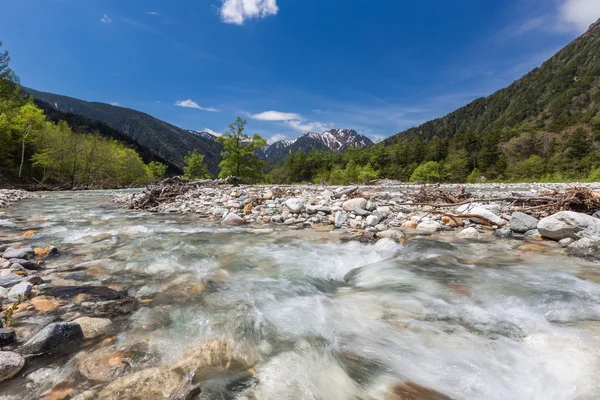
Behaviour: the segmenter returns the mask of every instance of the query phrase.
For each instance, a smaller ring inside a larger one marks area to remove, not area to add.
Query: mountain
[[[282,161],[291,154],[300,151],[307,153],[313,150],[329,150],[342,153],[351,148],[361,148],[370,146],[374,143],[367,137],[359,134],[354,130],[348,129],[331,129],[320,134],[311,132],[303,135],[294,140],[284,140],[276,142],[264,148],[262,156],[272,164]]]
[[[188,132],[201,137],[205,139],[209,140],[213,142],[217,139],[217,136],[211,133],[204,131],[187,130],[189,131]]]
[[[144,146],[122,133],[99,121],[94,120],[75,114],[62,112],[56,109],[47,103],[40,100],[34,100],[35,104],[43,110],[48,120],[55,122],[64,121],[70,126],[72,130],[79,132],[99,134],[101,136],[116,140],[135,150],[140,156],[145,163],[156,161],[167,165],[167,174],[171,175],[182,174],[181,169],[161,157],[145,146]]]
[[[427,122],[418,127],[407,130],[387,139],[385,143],[390,144],[406,138],[419,138],[426,141],[443,138],[450,139],[458,135],[471,133],[484,136],[496,131],[522,126],[526,124],[534,129],[544,129],[554,132],[560,132],[579,123],[588,124],[589,113],[597,111],[600,100],[600,19],[588,29],[588,31],[561,50],[542,65],[507,87],[498,91],[486,98],[480,98],[442,118]]]
[[[195,134],[155,118],[147,114],[135,110],[103,103],[85,101],[69,97],[48,93],[41,92],[23,87],[24,91],[31,95],[35,99],[47,103],[58,111],[80,115],[90,119],[102,122],[148,149],[154,154],[166,160],[181,169],[184,164],[183,158],[189,152],[196,149],[205,156],[209,171],[213,175],[217,175],[220,158],[221,146],[212,140],[202,135]]]

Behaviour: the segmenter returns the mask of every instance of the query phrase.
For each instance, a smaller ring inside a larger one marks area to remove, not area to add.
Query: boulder
[[[514,212],[511,216],[510,225],[510,229],[514,232],[520,233],[524,233],[528,231],[536,229],[539,222],[539,220],[527,214],[520,212]]]
[[[537,229],[526,231],[523,237],[528,240],[540,240],[542,239],[542,235],[540,233]]]
[[[596,237],[600,236],[600,219],[584,214],[571,211],[562,211],[539,221],[537,228],[541,235],[546,238],[558,241],[566,238],[570,238],[577,240],[582,237]]]
[[[305,204],[304,200],[295,198],[290,198],[285,202],[285,206],[293,213],[297,214],[303,211],[304,210]]]
[[[352,212],[356,209],[365,209],[367,205],[367,200],[363,198],[354,198],[356,199],[352,199],[345,201],[342,205],[342,207],[345,211]]]
[[[575,240],[571,238],[566,238],[559,241],[560,246],[564,248],[568,247],[569,245],[575,242]]]
[[[474,240],[479,239],[480,239],[480,233],[475,228],[471,227],[464,229],[457,233],[456,232],[456,237],[460,239]]]
[[[19,352],[23,354],[59,353],[71,350],[78,345],[84,340],[83,332],[79,324],[72,322],[56,322],[45,327],[19,348]]]
[[[200,395],[195,399],[200,400],[234,400],[238,398],[238,394],[252,385],[257,380],[251,372],[244,371],[242,372],[228,372],[218,373],[204,381],[200,385]]]
[[[337,211],[334,218],[334,227],[336,228],[340,228],[347,220],[347,213],[343,211]]]
[[[422,221],[424,222],[420,222],[417,226],[416,229],[420,231],[431,233],[438,232],[436,231],[441,230],[441,224],[435,221]]]
[[[32,247],[26,246],[28,247],[16,248],[9,248],[2,254],[2,258],[9,259],[22,259],[29,260],[35,258],[35,252]]]
[[[20,355],[14,352],[0,351],[0,382],[4,381],[11,378],[17,374],[21,370],[25,364],[25,359]]]
[[[185,376],[179,373],[165,367],[156,367],[139,371],[122,377],[113,381],[103,388],[98,397],[99,400],[122,400],[145,399],[157,400],[173,398],[176,393],[183,389],[185,382]]]
[[[112,326],[112,322],[110,319],[102,318],[82,317],[72,321],[80,325],[85,339],[91,339],[105,334],[109,331]]]
[[[28,270],[40,270],[41,266],[38,264],[34,262],[27,260],[23,259],[13,258],[8,261],[12,264],[18,264]]]
[[[500,227],[504,226],[507,222],[501,218],[488,209],[479,205],[469,204],[458,207],[457,211],[462,215],[471,215],[480,216],[482,219],[475,217],[470,217],[470,220],[475,223],[482,224],[486,223],[488,221]]]
[[[506,227],[502,227],[504,228],[497,229],[493,232],[493,236],[500,239],[509,239],[513,238],[513,232],[510,228]]]
[[[567,254],[573,256],[592,260],[596,260],[600,259],[600,247],[599,249],[600,240],[596,240],[588,238],[582,238],[568,245],[566,250]]]
[[[24,282],[26,283],[19,283],[12,287],[8,295],[9,300],[13,301],[17,301],[20,297],[24,297],[27,298],[31,293],[33,287],[31,283]]]
[[[381,219],[377,216],[375,215],[371,215],[367,217],[365,221],[368,227],[369,226],[374,226],[378,224],[380,220]]]
[[[22,281],[24,278],[18,275],[10,273],[11,274],[3,275],[5,276],[0,276],[0,287],[8,288]]]
[[[235,213],[233,212],[229,212],[221,222],[221,225],[232,226],[237,226],[245,224],[245,220],[240,217]]]
[[[15,332],[11,329],[7,328],[1,328],[0,326],[0,346],[4,346],[9,344],[13,342],[16,338]]]
[[[109,382],[114,380],[125,373],[129,366],[126,360],[130,354],[119,353],[107,348],[103,348],[86,354],[78,361],[79,372],[89,380],[97,382]]]

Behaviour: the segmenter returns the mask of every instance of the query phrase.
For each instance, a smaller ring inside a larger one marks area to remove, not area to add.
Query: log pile
[[[190,182],[183,182],[179,176],[165,179],[155,184],[150,185],[141,193],[132,195],[132,199],[129,206],[130,209],[149,209],[164,203],[168,203],[174,200],[179,196],[183,195],[189,191],[194,189],[198,190],[202,187],[207,187],[230,184],[238,180],[234,177],[229,177],[225,179],[209,179]]]

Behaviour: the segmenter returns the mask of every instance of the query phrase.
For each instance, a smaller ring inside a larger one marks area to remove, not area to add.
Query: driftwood
[[[583,213],[591,213],[600,210],[600,192],[584,186],[569,187],[564,192],[553,191],[543,196],[521,196],[515,195],[506,197],[481,199],[471,198],[469,193],[465,193],[463,186],[460,193],[456,194],[438,187],[423,186],[419,192],[414,196],[414,201],[401,203],[397,205],[412,206],[424,206],[436,209],[443,208],[449,208],[474,203],[501,202],[510,202],[509,210],[514,211],[521,211],[526,212],[530,211],[541,212],[577,211]],[[443,212],[436,211],[431,213],[443,214]]]
[[[333,198],[338,199],[336,198],[340,198],[344,195],[347,195],[352,193],[358,191],[358,186],[343,190],[339,192],[334,193],[334,194]]]
[[[133,195],[129,208],[132,209],[148,209],[157,206],[162,203],[169,202],[193,189],[199,189],[202,187],[211,187],[239,182],[239,178],[233,177],[229,177],[225,179],[218,179],[214,180],[210,179],[187,182],[182,181],[179,177],[171,177],[163,180],[155,184],[149,186],[141,193]]]

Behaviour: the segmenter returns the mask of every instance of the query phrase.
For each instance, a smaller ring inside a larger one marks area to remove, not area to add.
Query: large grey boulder
[[[8,288],[20,282],[25,279],[23,277],[12,273],[10,273],[3,276],[0,276],[0,287]]]
[[[345,211],[352,212],[356,209],[366,209],[367,205],[367,200],[363,198],[354,198],[356,199],[352,199],[345,201],[342,206],[342,207]]]
[[[514,212],[511,216],[510,225],[511,231],[519,233],[524,233],[528,231],[536,229],[539,221],[538,219],[527,214],[520,212]]]
[[[29,246],[25,247],[19,248],[9,248],[3,253],[2,258],[7,259],[22,259],[29,260],[35,258],[35,253],[33,248]]]
[[[588,238],[582,238],[572,243],[567,246],[567,254],[572,256],[584,258],[594,260],[600,259],[600,249],[599,247],[600,241]]]
[[[25,363],[25,359],[20,355],[14,352],[0,351],[0,382],[11,378],[19,372],[23,367]]]
[[[583,237],[600,237],[600,219],[584,214],[570,211],[562,211],[539,221],[537,228],[541,235],[546,238],[558,241],[566,238],[570,238],[577,240]]]
[[[50,324],[41,330],[22,346],[17,350],[23,354],[59,353],[70,350],[80,344],[84,339],[82,328],[78,323],[72,322],[60,322]]]

